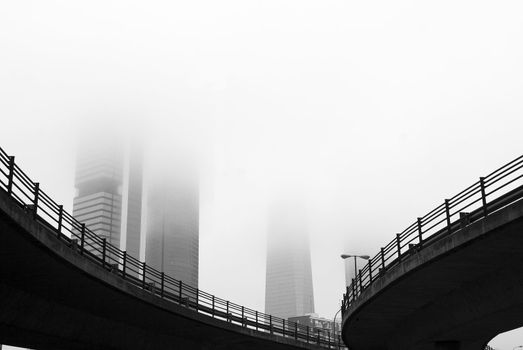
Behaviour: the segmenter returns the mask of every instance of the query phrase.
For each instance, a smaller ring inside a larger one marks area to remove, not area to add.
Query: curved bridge
[[[523,326],[523,155],[497,170],[448,200],[423,217],[419,218],[385,247],[359,272],[346,292],[342,305],[343,325],[343,340],[351,350],[423,350],[427,349],[472,350],[484,349],[489,340],[499,333]]]
[[[0,343],[39,349],[283,349],[325,349],[341,347],[340,336],[329,331],[306,327],[255,311],[219,298],[189,286],[148,266],[107,243],[66,212],[41,190],[38,183],[32,181],[0,147]]]

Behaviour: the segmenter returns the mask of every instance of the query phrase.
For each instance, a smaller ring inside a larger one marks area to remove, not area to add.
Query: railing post
[[[294,331],[295,336],[295,340],[299,339],[298,338],[298,325],[296,322],[294,323],[295,333]]]
[[[283,319],[283,325],[282,329],[283,337],[285,337],[285,319]]]
[[[122,276],[125,280],[126,276],[126,272],[127,258],[127,253],[125,250],[123,253],[122,274]]]
[[[371,264],[372,258],[369,258],[368,262],[369,274],[369,286],[372,282],[372,262]]]
[[[242,306],[241,309],[242,317],[241,315],[242,319],[242,326],[244,326],[244,306]]]
[[[226,319],[228,323],[229,321],[229,301],[226,301]]]
[[[360,270],[359,268],[358,273],[360,288],[360,293],[363,292],[362,276],[361,269]]]
[[[145,289],[146,273],[146,264],[145,260],[142,264],[142,288]]]
[[[163,299],[164,295],[164,283],[165,275],[163,271],[161,273],[161,296]]]
[[[307,343],[309,343],[309,326],[307,326],[306,329],[306,333]]]
[[[488,214],[487,205],[485,188],[485,184],[484,182],[485,178],[484,177],[480,177],[480,183],[482,200],[483,208],[483,213],[485,218]]]
[[[447,199],[445,199],[445,210],[446,214],[447,230],[450,235],[451,231],[451,226],[450,209],[450,201]]]
[[[255,325],[257,331],[258,329],[258,311],[255,311]]]
[[[37,211],[39,196],[39,183],[35,183],[34,186],[35,186],[34,188],[33,211],[33,218],[36,219],[37,217]]]
[[[85,227],[86,229],[85,223],[82,223],[81,232],[80,252],[83,256],[84,253],[85,237]]]
[[[352,298],[353,300],[355,299],[356,291],[355,292],[356,285],[355,287],[356,281],[356,277],[352,279],[352,284],[351,282],[352,290]]]
[[[102,267],[106,268],[105,267],[106,253],[106,238],[103,238],[102,243]]]
[[[317,343],[319,346],[320,342],[320,330],[319,329],[315,329],[317,330]]]
[[[269,329],[271,334],[273,333],[272,320],[272,315],[269,315]]]
[[[62,225],[63,215],[63,205],[59,205],[59,209],[58,224],[57,233],[57,237],[60,238],[61,234]]]
[[[197,287],[196,292],[196,311],[200,310],[199,309],[199,290]]]
[[[398,256],[398,261],[401,262],[401,241],[400,234],[396,234],[396,240]]]
[[[330,350],[331,346],[331,335],[330,330],[327,330],[328,340],[328,347]]]
[[[182,285],[183,283],[180,279],[179,284],[179,303],[181,306],[182,302]]]
[[[13,156],[9,156],[9,171],[8,178],[7,191],[10,196],[12,193],[13,182],[14,174],[15,157]]]
[[[423,242],[422,233],[423,235],[422,228],[422,218],[418,217],[417,220],[418,234],[419,240],[419,242],[420,248]]]
[[[215,315],[215,297],[216,296],[212,295],[212,316],[214,319]]]
[[[381,260],[381,265],[384,272],[385,270],[385,265],[384,248],[380,248]]]

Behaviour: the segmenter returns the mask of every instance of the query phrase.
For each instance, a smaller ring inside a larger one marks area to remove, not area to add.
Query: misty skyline
[[[285,187],[299,188],[310,211],[309,220],[316,313],[331,319],[339,307],[345,283],[342,253],[373,255],[416,218],[521,153],[523,122],[523,47],[519,44],[523,33],[523,5],[516,1],[443,1],[431,4],[404,0],[394,2],[359,3],[347,1],[268,1],[182,2],[96,1],[85,4],[66,2],[9,1],[0,4],[0,113],[2,146],[47,193],[71,211],[74,192],[74,147],[78,126],[92,119],[115,119],[145,135],[201,147],[206,158],[202,172],[200,224],[200,289],[258,310],[264,307],[267,213],[272,199]]]

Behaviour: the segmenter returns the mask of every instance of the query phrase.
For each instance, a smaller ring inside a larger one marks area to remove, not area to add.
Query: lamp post
[[[370,256],[366,255],[357,255],[343,254],[342,253],[341,258],[345,260],[345,259],[353,257],[354,259],[354,279],[356,282],[357,284],[357,280],[356,278],[358,269],[357,268],[357,258],[359,258],[365,260],[369,260],[370,258]]]
[[[341,311],[341,307],[336,313],[333,320],[333,330],[334,334],[336,330],[336,318],[340,312]]]

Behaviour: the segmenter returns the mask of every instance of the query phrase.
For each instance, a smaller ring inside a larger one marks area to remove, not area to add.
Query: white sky
[[[519,1],[310,1],[249,1],[13,1],[0,1],[0,144],[53,198],[72,208],[75,131],[80,120],[114,118],[133,124],[139,119],[149,135],[190,135],[191,141],[204,146],[208,160],[202,188],[200,267],[200,288],[261,311],[264,307],[266,208],[282,186],[300,190],[309,205],[316,310],[324,317],[334,317],[345,285],[341,252],[373,255],[413,220],[477,179],[521,154],[523,117],[523,4]],[[523,332],[493,342],[500,349],[509,349],[523,342]]]

